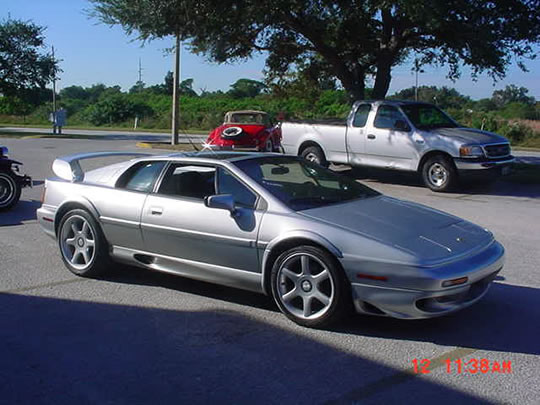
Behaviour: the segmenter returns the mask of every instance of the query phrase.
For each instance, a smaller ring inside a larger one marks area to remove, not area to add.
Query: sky
[[[119,26],[109,27],[88,16],[91,5],[87,0],[0,0],[0,20],[8,18],[30,20],[39,25],[47,27],[45,33],[47,46],[55,46],[55,56],[61,60],[60,66],[63,71],[57,84],[58,89],[73,85],[88,86],[99,83],[110,86],[119,84],[126,91],[138,80],[140,58],[142,69],[142,80],[148,85],[162,83],[167,71],[173,70],[173,57],[165,51],[173,45],[173,39],[155,40],[142,45],[134,36],[128,37]],[[467,70],[463,70],[462,78],[455,82],[446,79],[447,68],[423,67],[425,72],[419,74],[419,85],[454,87],[461,93],[476,99],[490,97],[494,90],[501,89],[510,84],[529,88],[529,94],[540,100],[540,58],[527,62],[528,72],[523,72],[513,64],[505,79],[494,84],[491,78],[484,74],[474,83]],[[261,53],[249,60],[232,64],[211,64],[205,57],[193,54],[184,46],[181,56],[181,79],[193,78],[195,92],[220,90],[227,91],[232,83],[241,78],[262,80],[265,58]],[[389,94],[415,85],[415,78],[412,72],[412,63],[394,68]]]

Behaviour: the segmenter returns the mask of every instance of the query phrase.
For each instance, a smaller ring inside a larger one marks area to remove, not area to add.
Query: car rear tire
[[[320,147],[316,146],[310,146],[301,151],[301,155],[305,160],[321,165],[319,166],[328,167],[329,165],[323,151]]]
[[[0,211],[8,210],[12,207],[19,201],[21,193],[21,187],[15,177],[15,176],[8,172],[0,172]]]
[[[335,258],[327,252],[314,246],[304,245],[287,250],[278,257],[273,266],[271,273],[271,288],[273,297],[280,310],[290,319],[299,325],[316,328],[326,327],[334,323],[347,314],[352,306],[352,301],[349,283]]]
[[[452,161],[449,157],[440,155],[429,158],[422,167],[422,175],[425,185],[435,192],[444,192],[449,191],[454,188],[457,183],[457,171]]]
[[[274,151],[274,147],[273,142],[271,138],[272,137],[268,137],[265,142],[263,149],[263,152],[272,152]]]
[[[80,209],[74,209],[65,214],[60,222],[58,234],[58,241],[61,255],[64,263],[71,272],[79,276],[86,277],[95,277],[101,275],[107,270],[111,263],[108,252],[108,245],[99,225],[93,217],[87,211]]]

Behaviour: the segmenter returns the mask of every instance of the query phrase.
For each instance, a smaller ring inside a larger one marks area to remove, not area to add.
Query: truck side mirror
[[[396,120],[394,124],[394,129],[407,132],[411,131],[411,129],[409,125],[403,120]]]

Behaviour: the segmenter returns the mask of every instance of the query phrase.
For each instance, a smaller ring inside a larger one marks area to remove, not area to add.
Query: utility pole
[[[56,113],[57,109],[56,104],[56,72],[54,72],[52,81],[53,85],[52,102],[53,111],[52,115],[53,133],[54,134],[56,134],[56,128],[57,130],[56,121]],[[52,46],[52,54],[53,64],[55,61],[54,46]]]
[[[173,95],[172,118],[172,132],[171,145],[178,145],[178,136],[179,114],[179,81],[180,71],[179,73],[180,65],[180,47],[181,43],[179,34],[177,32],[175,40],[174,70],[173,77]]]
[[[141,83],[142,81],[142,73],[141,58],[139,58],[139,62],[138,75],[138,82]]]
[[[418,71],[419,69],[418,64],[418,60],[419,59],[415,58],[415,101],[418,101]]]

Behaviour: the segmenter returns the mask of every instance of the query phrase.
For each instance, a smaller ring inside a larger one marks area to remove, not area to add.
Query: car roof
[[[161,160],[165,159],[169,160],[194,161],[221,161],[234,162],[242,160],[250,159],[263,158],[271,156],[274,157],[286,156],[290,159],[291,155],[285,155],[277,153],[259,152],[240,152],[218,151],[202,151],[198,152],[185,152],[179,153],[177,152],[168,154],[148,156],[147,157],[138,159],[139,160]]]

